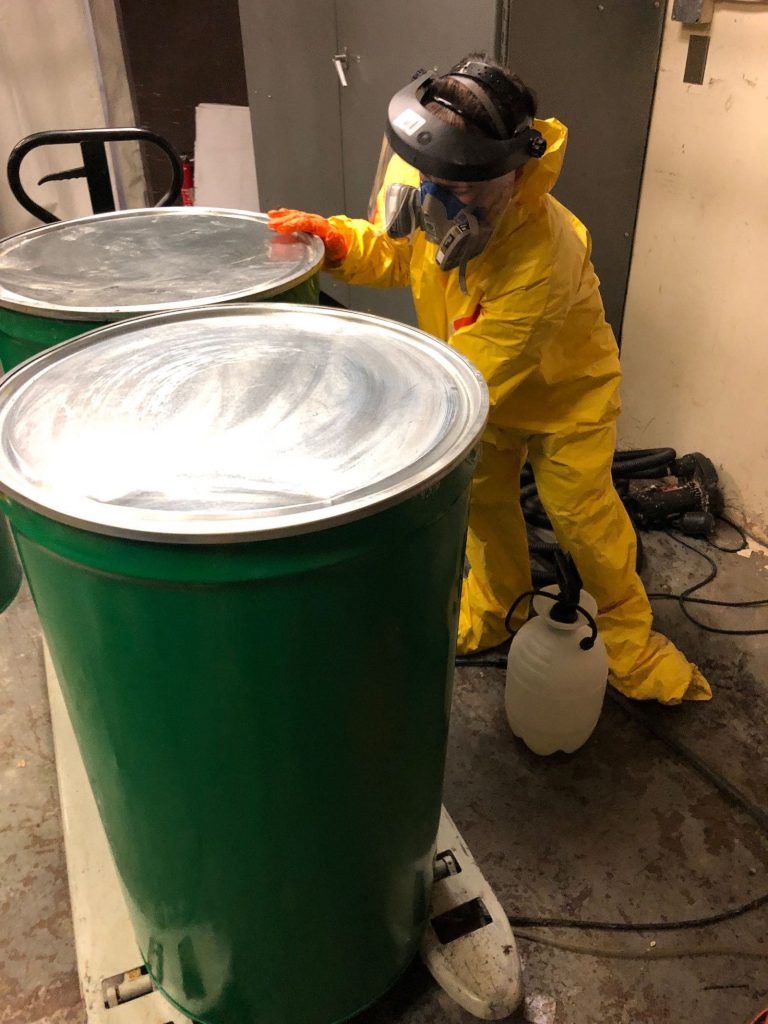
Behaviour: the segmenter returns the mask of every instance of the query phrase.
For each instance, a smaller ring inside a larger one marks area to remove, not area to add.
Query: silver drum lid
[[[52,518],[101,533],[139,539],[193,543],[240,541],[307,532],[354,520],[402,501],[443,477],[467,455],[483,430],[488,411],[487,389],[479,372],[455,350],[418,330],[370,315],[329,308],[282,304],[258,304],[161,315],[102,328],[46,351],[14,369],[0,384],[0,491]]]
[[[274,297],[317,273],[323,260],[323,243],[307,234],[280,236],[268,229],[266,214],[190,206],[122,211],[51,224],[0,241],[0,307],[48,318],[110,321],[145,314],[246,299]]]

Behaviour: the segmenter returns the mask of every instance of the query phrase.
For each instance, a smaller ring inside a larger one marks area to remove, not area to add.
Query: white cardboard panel
[[[199,104],[196,109],[195,178],[195,205],[239,209],[256,211],[260,209],[249,107],[220,104]]]

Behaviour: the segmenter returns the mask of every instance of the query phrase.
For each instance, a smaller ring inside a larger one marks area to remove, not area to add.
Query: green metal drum
[[[39,352],[110,322],[158,312],[200,307],[224,302],[272,299],[301,303],[316,303],[319,293],[318,271],[324,255],[321,241],[308,235],[277,236],[268,229],[266,215],[244,211],[175,207],[122,211],[52,224],[0,240],[0,362],[6,371]],[[17,591],[21,576],[15,554],[0,525],[0,607],[10,603]]]
[[[50,350],[13,371],[0,386],[0,488],[116,863],[142,955],[157,986],[186,1014],[207,1024],[331,1024],[354,1015],[388,989],[415,953],[426,919],[442,785],[469,487],[488,404],[484,381],[460,355],[419,331],[372,316],[316,307],[262,304],[158,316],[106,328]]]
[[[0,612],[4,611],[12,602],[16,596],[21,584],[22,572],[7,520],[4,515],[0,514]],[[0,376],[2,376],[3,369],[0,363]]]
[[[7,371],[25,359],[49,347],[110,322],[161,312],[202,307],[225,302],[275,299],[301,303],[316,302],[319,293],[318,272],[324,255],[321,241],[308,235],[278,236],[267,228],[268,216],[259,213],[198,207],[173,207],[121,211],[46,225],[0,241],[0,362]]]

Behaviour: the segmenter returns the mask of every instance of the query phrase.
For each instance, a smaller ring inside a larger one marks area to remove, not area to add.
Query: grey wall
[[[540,117],[556,116],[570,128],[564,172],[554,194],[585,223],[593,236],[593,258],[601,283],[608,319],[619,334],[621,325],[649,123],[657,72],[665,3],[643,0],[509,0],[508,60],[512,68],[538,93]]]

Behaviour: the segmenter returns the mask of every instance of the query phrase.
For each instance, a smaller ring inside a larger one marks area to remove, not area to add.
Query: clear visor
[[[395,154],[386,136],[383,139],[368,205],[368,218],[374,225],[385,228],[384,203],[387,190],[391,184],[399,183],[417,186],[423,181],[428,180],[447,188],[464,205],[474,209],[481,209],[491,222],[497,221],[513,196],[519,174],[515,171],[487,181],[471,182],[454,181],[423,175]]]
[[[388,185],[396,180],[393,174],[392,167],[395,154],[385,134],[383,138],[375,174],[368,203],[368,220],[378,227],[384,227],[384,199]]]

